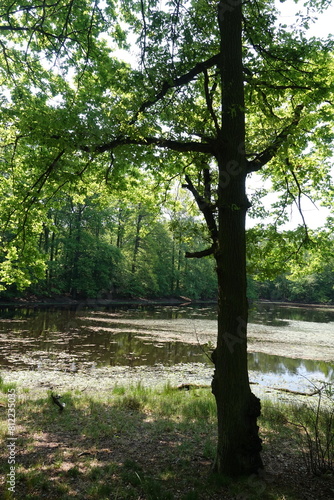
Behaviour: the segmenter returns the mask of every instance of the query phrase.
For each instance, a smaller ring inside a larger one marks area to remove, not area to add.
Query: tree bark
[[[221,1],[219,5],[219,23],[221,38],[221,56],[219,64],[222,87],[222,126],[215,153],[219,169],[218,204],[218,245],[214,255],[217,263],[218,287],[218,329],[217,346],[213,354],[215,369],[212,385],[212,391],[216,398],[218,417],[218,440],[215,466],[216,472],[231,476],[239,476],[256,472],[262,467],[261,452],[261,441],[258,435],[257,418],[260,414],[260,400],[251,393],[248,376],[247,355],[247,327],[248,313],[246,263],[245,217],[249,204],[245,190],[247,167],[244,149],[245,139],[245,116],[242,59],[242,19],[241,2]]]

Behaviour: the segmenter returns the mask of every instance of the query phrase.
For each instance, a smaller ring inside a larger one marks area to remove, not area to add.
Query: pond
[[[212,372],[212,364],[209,358],[216,340],[216,308],[212,306],[199,307],[189,306],[119,307],[44,309],[23,309],[1,308],[0,315],[1,368],[7,370],[59,370],[69,373],[74,373],[97,367],[154,367],[161,365],[172,367],[181,364],[193,363],[205,365],[207,374]],[[311,381],[327,380],[334,381],[334,310],[318,308],[286,307],[264,303],[251,308],[249,324],[249,369],[252,382],[273,387],[277,385],[297,390]]]

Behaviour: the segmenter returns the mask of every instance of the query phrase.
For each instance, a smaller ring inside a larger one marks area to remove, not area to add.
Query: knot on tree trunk
[[[253,417],[258,418],[261,414],[261,402],[259,398],[252,393],[250,395],[249,405],[249,409],[248,412],[250,417]]]
[[[263,468],[263,464],[259,454],[262,449],[262,439],[258,436],[259,427],[257,424],[257,419],[261,413],[261,403],[259,398],[252,393],[250,393],[248,407],[246,411],[246,424],[248,428],[248,433],[249,439],[245,447],[246,455],[249,457],[253,457],[254,461],[255,461],[252,467],[253,471],[258,470]]]
[[[212,380],[211,385],[212,394],[216,396],[217,392],[217,383],[216,368],[214,371]],[[211,359],[215,367],[216,367],[217,355],[217,349],[214,349],[211,354]]]

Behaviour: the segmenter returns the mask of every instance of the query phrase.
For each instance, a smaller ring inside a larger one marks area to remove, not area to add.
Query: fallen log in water
[[[296,391],[285,388],[278,388],[274,387],[273,390],[289,393],[296,395],[307,396],[313,396],[320,393],[321,389],[316,389],[316,390],[311,392],[311,393]]]

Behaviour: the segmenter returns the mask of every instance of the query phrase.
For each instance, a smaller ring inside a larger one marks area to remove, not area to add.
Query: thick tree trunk
[[[218,207],[219,214],[218,247],[215,253],[218,278],[218,333],[217,346],[213,354],[215,369],[212,388],[217,403],[218,417],[218,440],[216,466],[217,472],[232,476],[250,474],[258,471],[263,466],[260,455],[261,441],[258,435],[257,418],[260,413],[260,401],[251,393],[248,376],[247,355],[247,326],[248,314],[246,266],[245,219],[249,204],[245,193],[246,165],[244,148],[245,140],[245,120],[242,57],[242,21],[241,2],[221,1],[219,5],[219,22],[221,37],[221,55],[220,66],[222,85],[222,130],[217,142],[216,155],[219,168]]]
[[[219,250],[216,255],[219,299],[218,306],[218,334],[217,347],[213,354],[213,360],[215,364],[215,371],[212,385],[212,389],[216,399],[218,418],[218,438],[216,468],[217,472],[232,476],[250,474],[258,471],[263,465],[260,457],[261,441],[258,435],[257,418],[260,414],[260,401],[251,393],[249,384],[247,360],[247,321],[248,307],[246,293],[244,218],[245,210],[230,209],[226,208],[223,212],[220,228]]]

